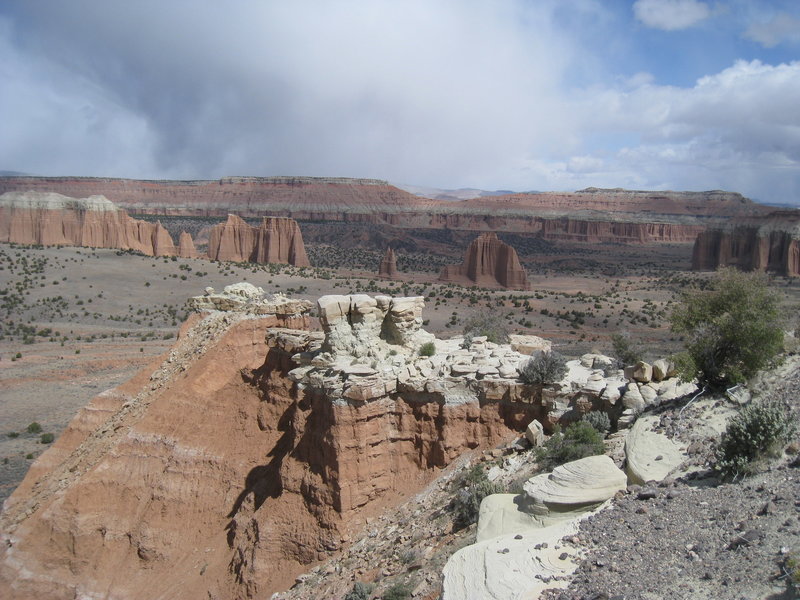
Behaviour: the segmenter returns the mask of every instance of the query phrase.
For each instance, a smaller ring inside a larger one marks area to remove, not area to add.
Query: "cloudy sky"
[[[800,3],[796,0],[245,0],[223,2],[195,0],[3,0],[0,4],[0,169],[46,175],[81,175],[144,178],[208,179],[228,175],[298,175],[372,177],[425,186],[526,190],[572,190],[589,186],[689,190],[728,189],[767,202],[800,204]]]

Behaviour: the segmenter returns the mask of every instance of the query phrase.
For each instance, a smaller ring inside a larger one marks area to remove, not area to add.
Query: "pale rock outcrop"
[[[625,442],[626,469],[630,482],[636,484],[643,484],[649,481],[661,481],[677,469],[686,457],[680,446],[665,435],[652,431],[652,427],[658,422],[658,418],[649,416],[638,419],[630,430]]]
[[[208,257],[212,260],[261,263],[283,263],[299,267],[310,266],[306,253],[301,232],[297,222],[292,219],[284,217],[263,217],[260,227],[252,227],[236,215],[229,214],[226,222],[214,226],[209,232]]]
[[[395,253],[393,249],[389,247],[380,263],[379,267],[378,276],[381,278],[393,280],[398,278],[398,272]]]
[[[652,376],[652,366],[644,361],[638,361],[634,366],[632,374],[632,378],[638,382],[645,383],[651,382]]]
[[[525,436],[532,446],[535,447],[541,446],[544,442],[544,433],[542,424],[538,420],[533,420],[528,426],[525,431]]]
[[[492,287],[503,287],[509,289],[528,290],[530,288],[525,271],[521,264],[514,248],[500,241],[494,233],[484,233],[474,240],[467,249],[463,263],[459,265],[448,265],[442,269],[439,279],[443,281],[472,285]]]
[[[627,480],[626,474],[616,466],[611,458],[605,455],[588,457],[559,466],[551,473],[534,476],[524,484],[523,489],[533,502],[532,510],[540,514],[546,515],[552,512],[562,512],[572,510],[584,510],[593,505],[598,505],[612,497],[617,492],[626,488]]]
[[[512,349],[522,354],[530,355],[539,351],[550,352],[552,348],[552,341],[533,335],[509,334],[509,343]]]
[[[152,223],[133,219],[103,196],[94,196],[78,199],[47,192],[8,192],[0,196],[0,241],[24,244],[49,245],[63,245],[134,250],[150,256],[171,256],[177,253],[172,238],[160,222]]]
[[[509,534],[480,542],[459,550],[448,561],[443,570],[443,600],[525,600],[537,598],[544,589],[566,587],[567,581],[552,579],[573,573],[577,569],[579,549],[563,542],[563,538],[577,533],[578,527],[576,520],[564,522],[524,534]]]
[[[205,295],[193,297],[187,300],[187,305],[191,310],[200,311],[209,310],[241,312],[253,315],[276,315],[281,317],[280,322],[281,326],[292,327],[297,327],[299,323],[289,324],[286,317],[293,317],[307,323],[307,315],[313,306],[309,301],[289,298],[281,294],[267,295],[263,289],[246,282],[242,282],[226,286],[221,293],[216,293],[213,288],[206,288]]]

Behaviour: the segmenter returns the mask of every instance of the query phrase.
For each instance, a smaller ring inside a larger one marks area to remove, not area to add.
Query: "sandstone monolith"
[[[390,247],[389,247],[380,263],[378,275],[379,277],[387,279],[397,279],[398,273],[396,261],[396,256],[394,250]]]
[[[214,226],[209,233],[208,257],[213,260],[240,262],[269,263],[284,263],[299,267],[310,266],[306,253],[300,228],[295,220],[284,217],[264,217],[259,227],[252,227],[238,216],[230,214],[226,222]]]
[[[441,272],[439,279],[443,281],[465,284],[471,284],[488,287],[502,287],[510,289],[526,290],[530,288],[525,271],[521,264],[514,248],[504,243],[497,238],[496,233],[483,233],[471,243],[467,250],[462,265],[446,265]]]

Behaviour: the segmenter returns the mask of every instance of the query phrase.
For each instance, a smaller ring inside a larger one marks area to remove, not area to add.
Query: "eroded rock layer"
[[[489,287],[502,287],[510,289],[525,290],[530,288],[525,271],[521,264],[514,248],[500,241],[494,233],[484,233],[471,243],[467,250],[462,265],[446,265],[441,272],[439,279],[443,281]]]
[[[502,231],[533,234],[552,241],[644,243],[662,242],[689,243],[710,224],[734,217],[765,214],[769,208],[756,204],[736,193],[720,191],[697,192],[641,191],[590,188],[581,191],[513,194],[485,197],[457,202],[420,198],[380,180],[300,177],[230,177],[212,181],[148,181],[98,178],[60,177],[0,177],[0,191],[29,190],[51,191],[76,196],[103,194],[121,206],[137,213],[181,215],[218,216],[234,213],[242,217],[259,217],[268,214],[302,220],[387,224],[398,227],[421,229],[455,229],[481,231]]]
[[[208,257],[213,260],[262,263],[284,263],[299,267],[310,266],[306,253],[300,228],[293,219],[281,217],[264,217],[259,227],[252,227],[238,216],[230,214],[227,221],[211,228],[208,247]]]
[[[700,234],[696,240],[693,252],[693,270],[712,270],[724,266],[735,266],[744,270],[768,271],[791,277],[800,276],[800,211],[787,211],[773,212],[765,217],[737,220],[723,228],[713,229]]]
[[[153,256],[171,256],[178,253],[167,230],[159,223],[150,223],[132,218],[103,196],[93,196],[86,198],[71,198],[55,193],[29,192],[8,192],[0,196],[0,241],[24,244],[47,245],[63,245],[134,250]]]

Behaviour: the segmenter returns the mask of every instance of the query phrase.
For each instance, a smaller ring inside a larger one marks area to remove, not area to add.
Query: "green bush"
[[[434,342],[425,342],[420,348],[418,354],[424,357],[430,357],[436,354],[436,350]]]
[[[374,585],[361,582],[356,582],[353,587],[352,590],[345,595],[344,600],[369,600],[374,589]]]
[[[468,349],[475,337],[486,337],[488,342],[500,344],[507,343],[509,340],[508,330],[505,322],[499,313],[482,312],[466,319],[463,330],[464,338],[463,347]]]
[[[481,465],[475,465],[459,479],[459,486],[453,499],[454,518],[455,524],[459,527],[466,527],[478,521],[481,500],[487,496],[504,491],[502,487],[489,481],[485,471]]]
[[[624,366],[634,365],[641,360],[642,353],[640,348],[633,344],[628,333],[614,333],[611,338],[614,357]]]
[[[555,382],[561,380],[567,372],[566,358],[554,351],[548,352],[539,352],[533,355],[523,366],[520,373],[520,379],[527,384],[546,384]]]
[[[10,432],[8,432],[7,435],[10,438],[17,438],[19,435],[19,433],[14,431]]]
[[[49,444],[53,442],[54,440],[54,434],[50,433],[43,433],[40,437],[40,443],[45,444]]]
[[[585,421],[578,421],[567,426],[563,433],[557,426],[552,436],[536,451],[536,459],[545,470],[550,470],[562,464],[590,456],[604,454],[605,448],[601,434],[590,424]]]
[[[735,269],[726,268],[719,271],[709,290],[696,290],[685,293],[681,304],[676,308],[671,317],[672,330],[685,336],[686,352],[676,357],[676,364],[683,379],[690,380],[697,377],[701,384],[715,389],[746,381],[760,370],[773,365],[783,347],[783,333],[779,294],[768,287],[765,277],[761,274],[743,273]]]
[[[797,424],[781,403],[773,401],[763,402],[753,402],[745,407],[731,419],[715,451],[715,468],[723,479],[733,479],[751,474],[757,470],[758,463],[770,457],[779,456],[784,446],[797,432]]]
[[[583,415],[582,421],[589,423],[595,430],[602,434],[607,433],[611,427],[610,419],[607,413],[599,411],[593,411]]]
[[[382,600],[407,600],[411,598],[412,590],[409,584],[401,583],[396,583],[384,592],[382,596]]]
[[[35,434],[39,433],[43,430],[42,429],[41,425],[37,422],[33,422],[28,425],[26,429],[28,433]]]

